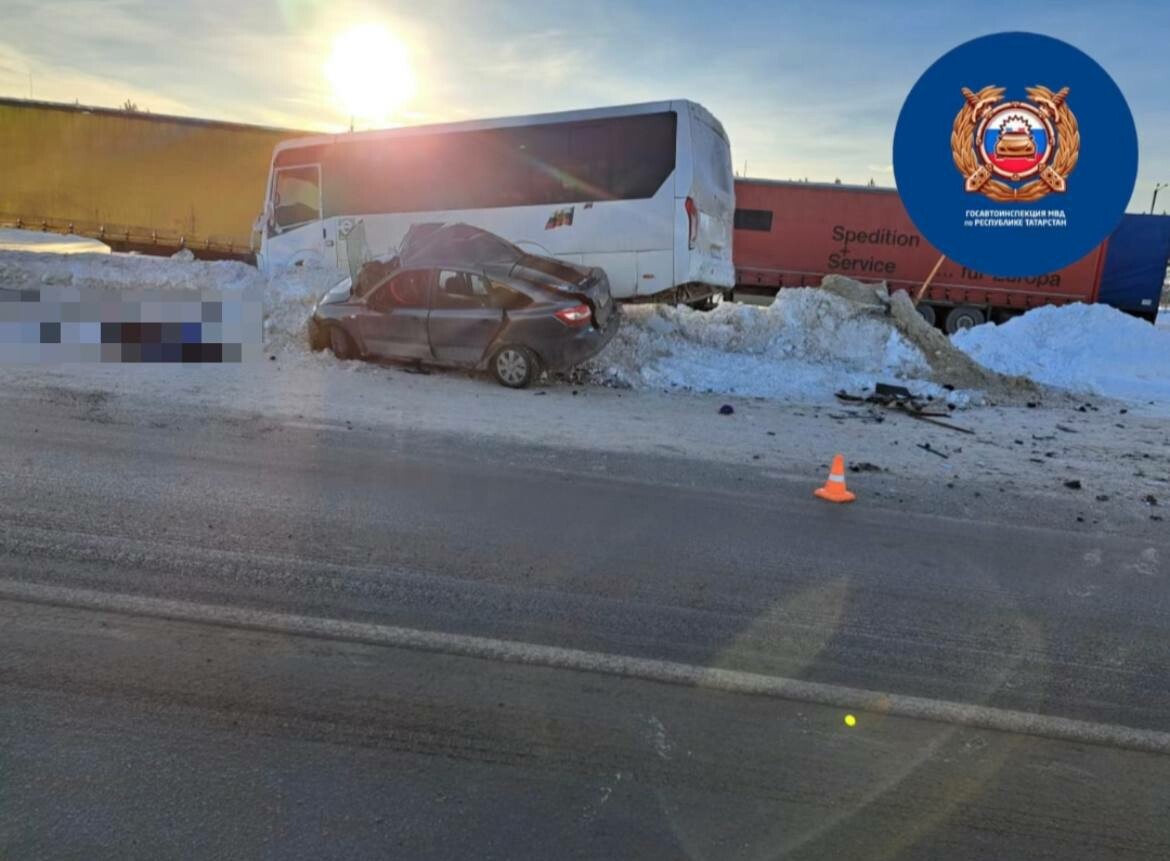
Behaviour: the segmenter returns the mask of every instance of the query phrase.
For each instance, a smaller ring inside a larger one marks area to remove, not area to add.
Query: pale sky
[[[126,0],[0,0],[0,95],[116,107],[128,99],[151,111],[311,130],[342,130],[351,117],[325,72],[337,38],[357,26],[373,26],[400,42],[414,87],[388,83],[402,103],[377,118],[357,118],[358,128],[540,112],[683,97],[701,102],[723,121],[731,138],[736,172],[765,177],[893,184],[890,162],[893,128],[903,99],[919,75],[939,56],[963,41],[999,30],[1031,30],[1064,39],[1087,52],[1110,72],[1128,98],[1139,132],[1141,160],[1131,211],[1148,211],[1154,182],[1170,182],[1170,3],[911,3],[843,2],[726,4],[709,2],[558,2],[547,0],[373,2],[369,0],[207,0],[197,3]],[[1170,210],[1169,188],[1159,195],[1158,211]]]

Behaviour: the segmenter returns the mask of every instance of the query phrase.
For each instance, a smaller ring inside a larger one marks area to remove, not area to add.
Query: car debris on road
[[[877,383],[873,394],[864,397],[851,394],[841,389],[834,394],[841,401],[847,403],[865,403],[899,411],[913,418],[951,430],[967,434],[974,434],[973,430],[942,420],[949,417],[949,412],[941,412],[931,408],[935,406],[931,401],[915,397],[906,387],[881,383]]]

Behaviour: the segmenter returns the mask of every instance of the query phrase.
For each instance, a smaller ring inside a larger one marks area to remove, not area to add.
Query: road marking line
[[[755,673],[492,638],[131,595],[0,579],[0,598],[258,630],[276,633],[349,641],[541,667],[587,672],[731,693],[805,702],[844,709],[1075,742],[1170,755],[1170,733],[941,700],[902,695]]]

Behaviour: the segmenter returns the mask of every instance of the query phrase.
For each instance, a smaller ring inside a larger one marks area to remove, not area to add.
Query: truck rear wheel
[[[946,318],[945,329],[948,334],[953,334],[961,330],[969,329],[982,324],[986,321],[985,313],[979,308],[972,306],[958,306],[950,310]]]
[[[921,303],[916,306],[916,310],[929,326],[936,326],[937,318],[936,310],[933,305]]]

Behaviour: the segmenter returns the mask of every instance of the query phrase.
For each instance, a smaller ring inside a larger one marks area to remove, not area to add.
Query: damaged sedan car
[[[414,225],[394,257],[374,259],[363,265],[355,278],[344,280],[319,301],[308,326],[311,346],[317,350],[329,347],[339,359],[368,358],[489,371],[502,385],[522,389],[546,371],[565,370],[594,356],[610,341],[620,322],[605,271],[530,253],[493,234],[465,223]]]

